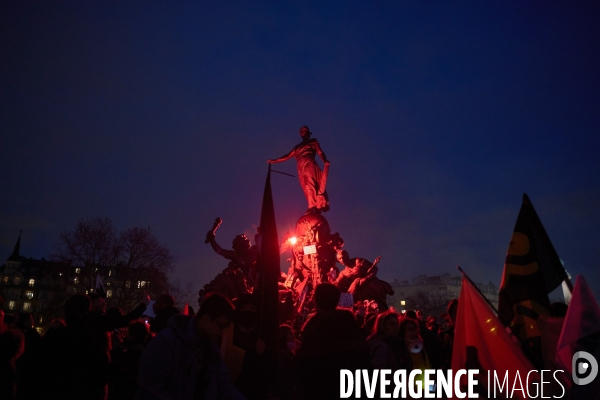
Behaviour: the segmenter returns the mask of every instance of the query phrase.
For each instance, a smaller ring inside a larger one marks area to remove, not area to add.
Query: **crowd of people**
[[[399,369],[450,368],[454,319],[458,301],[449,302],[447,319],[442,325],[418,312],[397,313],[393,310],[379,311],[374,304],[357,303],[353,309],[339,308],[340,290],[333,284],[325,283],[316,287],[314,295],[314,311],[303,321],[281,321],[277,343],[266,343],[261,332],[259,302],[248,292],[232,300],[218,293],[205,296],[197,312],[179,313],[170,295],[161,295],[153,305],[154,319],[141,319],[151,299],[143,295],[138,306],[125,315],[119,308],[106,309],[105,299],[96,294],[75,294],[64,303],[64,319],[54,320],[42,336],[34,329],[31,314],[8,315],[0,317],[0,399],[56,398],[61,399],[169,399],[188,400],[203,399],[326,399],[339,398],[339,369]]]

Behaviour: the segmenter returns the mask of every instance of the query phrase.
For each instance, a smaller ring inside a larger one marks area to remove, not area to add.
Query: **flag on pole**
[[[572,375],[572,358],[574,353],[581,350],[591,353],[600,350],[600,308],[592,292],[583,276],[578,275],[573,290],[573,294],[567,312],[556,350],[556,358],[559,365],[566,370],[569,375]]]
[[[568,276],[528,196],[524,193],[523,202],[515,226],[507,252],[499,295],[499,317],[503,324],[510,327],[513,333],[519,337],[528,356],[539,368],[541,361],[541,335],[537,321],[538,315],[550,315],[548,294],[559,286]]]
[[[259,275],[258,280],[257,295],[256,297],[259,303],[259,334],[265,341],[268,348],[273,348],[276,344],[276,340],[279,328],[278,305],[279,301],[278,282],[280,275],[280,260],[279,245],[270,179],[270,175],[271,171],[269,166],[269,171],[267,177],[264,191],[260,222],[260,237],[258,243],[258,259],[257,268]]]
[[[566,281],[563,281],[562,284],[563,297],[566,305],[568,305],[570,303],[572,295],[572,290],[569,286]]]
[[[534,369],[532,365],[522,352],[519,345],[514,342],[488,303],[463,273],[462,284],[458,305],[454,336],[452,359],[452,371],[463,369],[479,369],[478,381],[481,385],[479,389],[479,398],[491,398],[500,397],[525,399],[527,391],[520,391],[515,383],[517,371],[521,381],[521,388],[524,385],[529,372]],[[504,387],[502,391],[498,388],[488,387],[487,382],[494,383],[494,372],[501,382],[507,373],[509,385]],[[537,374],[533,381],[539,381]],[[492,380],[488,380],[488,371]],[[533,375],[528,382],[532,382]]]
[[[104,288],[103,279],[100,275],[101,274],[97,273],[95,286],[94,291],[97,294],[103,298],[106,298],[106,293]]]

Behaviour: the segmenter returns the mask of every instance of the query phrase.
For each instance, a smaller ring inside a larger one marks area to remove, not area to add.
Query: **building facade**
[[[4,265],[0,266],[0,294],[5,298],[3,309],[6,314],[28,313],[33,315],[35,326],[47,325],[52,318],[62,317],[62,308],[65,300],[75,294],[89,294],[97,290],[98,283],[102,284],[108,307],[117,306],[127,311],[139,302],[140,293],[145,291],[154,296],[167,291],[165,287],[166,278],[164,274],[148,268],[135,268],[95,266],[73,266],[69,264],[49,261],[43,258],[39,260],[20,256],[20,235],[15,249]]]
[[[388,297],[387,304],[400,312],[404,312],[410,310],[415,310],[424,303],[428,301],[434,308],[448,303],[451,299],[458,298],[460,294],[462,278],[460,275],[453,275],[448,273],[440,275],[430,276],[421,274],[411,279],[402,280],[396,279],[391,283],[395,294]],[[493,306],[497,308],[498,298],[498,288],[491,282],[486,284],[480,283],[475,283],[486,299],[490,301]]]

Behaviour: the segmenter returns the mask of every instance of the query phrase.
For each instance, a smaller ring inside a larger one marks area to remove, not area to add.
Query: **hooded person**
[[[150,323],[150,331],[156,333],[160,332],[167,327],[167,322],[172,316],[180,313],[178,309],[174,307],[175,302],[173,296],[166,294],[161,294],[156,300],[152,307],[155,317]]]
[[[207,399],[245,399],[233,384],[217,346],[219,341],[234,319],[235,309],[232,303],[224,296],[215,293],[207,295],[201,304],[198,312],[195,316],[177,315],[168,320],[168,326],[151,340],[141,357],[138,375],[139,388],[136,394],[136,400],[184,400]]]

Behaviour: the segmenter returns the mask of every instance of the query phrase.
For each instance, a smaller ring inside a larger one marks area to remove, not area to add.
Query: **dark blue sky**
[[[504,258],[524,192],[528,193],[569,273],[584,275],[597,294],[600,290],[600,135],[600,6],[599,2],[513,1],[498,2],[364,1],[242,2],[13,2],[0,4],[0,254],[8,257],[22,228],[22,255],[39,258],[52,254],[60,231],[71,229],[80,218],[111,217],[120,230],[139,224],[151,227],[160,241],[167,243],[178,260],[175,277],[199,288],[228,264],[202,242],[215,217],[224,218],[216,239],[226,248],[237,233],[252,234],[258,221],[268,159],[283,155],[299,141],[298,127],[308,125],[332,163],[328,188],[332,210],[326,215],[334,232],[339,231],[351,256],[381,257],[380,276],[389,279],[450,272],[459,264],[476,280],[500,283]],[[273,177],[274,198],[281,240],[307,207],[297,180],[280,175]],[[276,165],[277,169],[295,174],[294,161]]]

